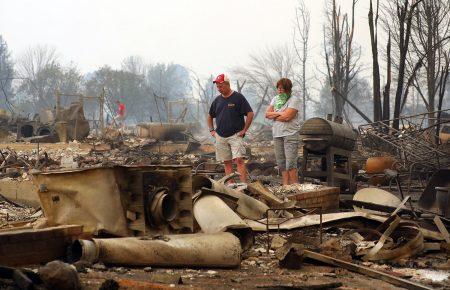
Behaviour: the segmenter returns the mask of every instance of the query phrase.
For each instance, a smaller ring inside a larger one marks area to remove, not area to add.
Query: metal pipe
[[[77,240],[69,247],[69,261],[73,262],[81,260],[87,261],[93,263],[99,261],[108,264],[134,266],[157,266],[166,267],[170,266],[183,267],[215,267],[226,268],[239,267],[241,260],[241,253],[242,251],[239,239],[230,233],[218,233],[214,234],[193,234],[173,235],[149,237],[134,237],[86,240]]]
[[[159,188],[147,206],[147,211],[151,218],[150,223],[155,225],[159,225],[167,222],[171,222],[176,216],[177,212],[177,207],[175,198],[171,195],[169,195],[167,188]]]

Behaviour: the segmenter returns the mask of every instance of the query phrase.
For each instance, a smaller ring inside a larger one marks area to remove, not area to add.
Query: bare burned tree
[[[398,51],[394,54],[394,61],[397,72],[397,85],[394,103],[393,127],[399,130],[399,119],[401,112],[401,105],[408,90],[405,87],[405,80],[407,77],[407,62],[410,61],[410,67],[414,68],[410,74],[409,72],[409,80],[417,71],[418,67],[417,62],[411,59],[409,50],[410,46],[413,20],[414,17],[417,12],[417,6],[424,0],[392,0],[390,1],[386,1],[383,7],[384,15],[383,23],[386,30],[391,32],[392,37]]]
[[[77,67],[72,63],[67,65],[63,65],[59,62],[58,57],[54,48],[40,45],[28,48],[19,58],[17,62],[17,66],[18,77],[22,80],[17,89],[15,99],[17,106],[21,105],[22,110],[30,112],[35,112],[41,109],[53,108],[55,99],[54,94],[57,89],[64,92],[75,93],[81,91],[82,76]],[[62,105],[66,105],[69,99],[65,99]]]
[[[138,75],[142,75],[144,76],[147,74],[148,70],[148,65],[142,57],[137,55],[127,56],[122,62],[122,66],[121,64],[122,70]]]
[[[299,86],[296,77],[295,79],[297,61],[295,52],[286,45],[282,46],[271,48],[266,48],[259,53],[250,55],[250,61],[248,65],[234,68],[233,73],[238,79],[246,80],[247,86],[255,92],[259,99],[254,118],[256,118],[262,107],[269,105],[271,95],[276,95],[275,83],[281,78],[286,77],[298,84],[294,86],[293,94],[300,93],[296,90]]]
[[[209,113],[209,109],[214,99],[218,94],[218,93],[215,86],[213,82],[214,78],[212,75],[205,81],[202,81],[196,73],[191,70],[192,76],[192,77],[197,88],[195,89],[198,91],[199,101],[203,110],[203,112],[205,116]]]
[[[356,0],[352,0],[352,8],[351,19],[349,20],[348,14],[341,14],[340,7],[336,7],[336,1],[333,0],[331,6],[327,9],[328,21],[324,26],[324,49],[328,80],[332,91],[334,110],[334,115],[342,117],[345,101],[352,88],[352,82],[359,70],[358,62],[360,55],[359,51],[353,47],[354,23],[354,15]]]
[[[246,82],[246,80],[245,80],[241,82],[238,80],[236,80],[236,86],[237,92],[242,93],[242,90]]]
[[[9,50],[7,44],[2,35],[0,35],[0,99],[1,97],[0,103],[0,107],[5,108],[13,112],[14,106],[10,101],[10,97],[12,97],[13,93],[13,87],[12,83],[14,76],[14,67]]]
[[[38,45],[38,46],[28,48],[19,58],[17,64],[17,68],[18,76],[23,79],[18,91],[20,93],[24,92],[23,95],[30,99],[32,103],[41,105],[42,104],[47,107],[51,107],[50,97],[54,92],[50,91],[56,87],[52,85],[53,81],[46,81],[52,77],[42,77],[41,75],[46,73],[49,68],[55,68],[58,64],[58,58],[55,49],[47,46]]]
[[[306,84],[307,77],[306,72],[306,67],[308,55],[309,32],[310,30],[310,14],[309,10],[305,6],[303,0],[301,0],[296,8],[294,32],[293,43],[294,41],[294,48],[301,65],[301,70],[299,83],[301,84],[300,92],[302,93],[303,99],[302,105],[303,113],[303,121],[306,117],[306,102],[308,98],[308,92]]]
[[[40,46],[31,47],[26,50],[21,56],[17,64],[18,72],[19,76],[23,78],[33,79],[37,79],[37,74],[48,66],[56,64],[58,62],[58,58],[55,49],[51,47],[45,46],[40,45]]]
[[[386,125],[390,125],[388,120],[390,119],[390,91],[392,78],[391,67],[391,34],[389,30],[388,34],[388,38],[386,50],[386,55],[387,59],[386,61],[387,65],[386,70],[386,83],[383,92],[383,115],[382,119],[385,120]]]
[[[373,9],[372,0],[370,0],[370,6],[368,16],[370,33],[371,41],[372,59],[373,69],[372,73],[373,81],[373,110],[374,108],[373,118],[375,122],[380,121],[383,117],[381,98],[380,85],[380,72],[378,58],[378,32],[379,4],[378,0],[376,2],[376,6],[375,19]]]
[[[445,61],[440,70],[439,84],[438,89],[438,112],[439,110],[437,117],[436,136],[438,136],[440,129],[441,113],[443,102],[444,97],[446,90],[446,85],[448,82],[448,77],[450,73],[450,49],[444,56]],[[437,143],[439,138],[437,138],[436,141]]]
[[[418,91],[425,103],[428,111],[430,112],[429,119],[429,125],[433,125],[436,117],[432,112],[436,110],[436,103],[439,103],[440,93],[445,89],[446,81],[446,74],[448,74],[448,54],[450,50],[450,3],[446,0],[422,0],[419,5],[412,24],[412,35],[411,39],[412,47],[411,49],[413,58],[420,60],[420,64],[426,72],[425,74],[415,74],[413,82],[414,87],[418,88]],[[407,101],[405,97],[404,103]],[[421,87],[426,89],[420,89]]]

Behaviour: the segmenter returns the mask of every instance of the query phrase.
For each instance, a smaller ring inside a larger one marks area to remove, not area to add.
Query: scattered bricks
[[[337,187],[322,187],[312,191],[300,192],[300,193],[288,196],[289,199],[297,201],[297,206],[302,207],[321,207],[325,210],[338,209],[339,207],[339,199],[340,189]]]

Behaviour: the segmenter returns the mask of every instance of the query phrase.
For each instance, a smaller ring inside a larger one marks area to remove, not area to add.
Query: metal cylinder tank
[[[305,121],[300,130],[300,138],[308,150],[317,152],[321,152],[325,150],[330,146],[339,148],[350,151],[354,150],[357,134],[350,126],[333,122],[325,119],[315,117],[317,118],[312,118]]]
[[[231,268],[238,267],[241,262],[241,257],[242,251],[239,239],[230,233],[220,233],[208,234],[203,233],[199,234],[192,234],[156,236],[116,238],[85,240],[76,240],[69,249],[69,261],[80,261],[95,262],[100,261],[106,264],[134,266],[185,267],[210,267]]]
[[[138,129],[137,136],[144,138],[152,138],[158,140],[165,141],[169,140],[176,141],[184,141],[187,137],[183,134],[189,127],[184,123],[143,123],[137,125]]]

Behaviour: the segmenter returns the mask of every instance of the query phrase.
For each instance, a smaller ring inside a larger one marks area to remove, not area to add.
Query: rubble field
[[[224,176],[223,167],[215,161],[213,147],[193,141],[183,142],[160,141],[123,134],[119,141],[90,137],[83,142],[55,143],[3,143],[0,147],[0,266],[0,289],[164,289],[168,288],[215,289],[450,289],[450,237],[448,233],[450,222],[445,206],[435,201],[432,206],[424,208],[424,198],[430,186],[445,191],[450,181],[445,168],[426,171],[423,167],[416,175],[390,164],[381,171],[371,172],[365,161],[386,154],[365,149],[361,143],[352,154],[352,179],[331,184],[323,178],[307,178],[303,183],[281,186],[269,140],[250,147],[251,154],[247,162],[249,182],[240,184],[238,175]],[[314,170],[321,170],[320,157],[307,164]],[[335,172],[343,172],[340,165],[336,163]],[[398,163],[398,156],[389,155]]]

